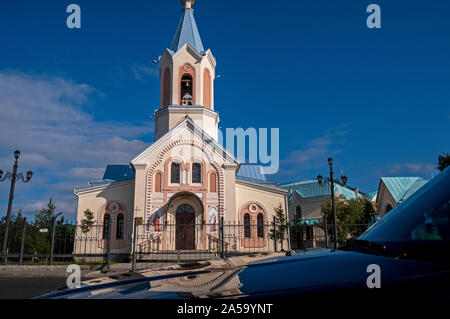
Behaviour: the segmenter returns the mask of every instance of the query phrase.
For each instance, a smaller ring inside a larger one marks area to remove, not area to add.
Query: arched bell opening
[[[191,75],[187,74],[186,74],[182,76],[181,83],[181,105],[193,105],[193,79]]]

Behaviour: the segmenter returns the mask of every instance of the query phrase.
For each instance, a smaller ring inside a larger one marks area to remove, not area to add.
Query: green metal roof
[[[424,185],[428,182],[420,177],[382,177],[381,179],[384,184],[387,188],[393,197],[396,202],[398,203],[402,202],[408,198]]]
[[[298,193],[301,197],[306,198],[310,198],[324,196],[331,196],[331,190],[330,183],[325,181],[323,185],[319,184],[317,180],[311,180],[309,181],[304,181],[287,184],[279,186],[280,188],[290,190]],[[340,196],[348,200],[352,199],[356,199],[356,193],[351,189],[347,187],[335,184],[335,194]]]

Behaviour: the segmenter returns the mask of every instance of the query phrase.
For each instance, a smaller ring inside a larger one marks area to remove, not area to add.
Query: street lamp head
[[[31,180],[32,176],[33,176],[33,172],[32,171],[28,171],[27,174],[27,181]]]
[[[20,152],[21,151],[17,150],[14,152],[14,156],[16,160],[20,157]]]
[[[3,175],[3,171],[1,169],[0,171],[0,179],[1,179]]]
[[[333,159],[330,157],[328,160],[328,163],[331,167],[333,164]]]
[[[341,177],[341,178],[343,185],[346,185],[348,180],[348,177],[344,175],[342,176]]]
[[[323,176],[322,175],[318,175],[317,179],[319,184],[322,185],[323,181]]]

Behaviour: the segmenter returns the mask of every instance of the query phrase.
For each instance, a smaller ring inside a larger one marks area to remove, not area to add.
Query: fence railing
[[[307,224],[308,221],[303,221],[304,223],[296,225],[289,225],[290,241],[291,249],[296,250],[305,250],[319,248],[334,248],[334,224],[330,224],[322,219],[318,221],[316,220],[311,224]],[[352,237],[355,238],[359,236],[368,229],[369,225],[367,224],[337,224],[337,240],[338,244],[342,244]]]
[[[276,245],[273,236],[273,224],[248,224],[222,223],[221,222],[214,224],[203,223],[199,224],[153,224],[135,225],[135,237],[133,245],[136,258],[136,263],[140,263],[164,261],[173,261],[177,262],[186,261],[195,261],[209,259],[216,257],[222,257],[275,251],[274,250],[277,245],[280,250],[281,242]],[[287,237],[282,247],[287,248]]]
[[[219,221],[215,224],[146,224],[140,225],[136,223],[129,229],[112,229],[98,225],[88,227],[67,224],[44,227],[33,224],[10,224],[7,252],[0,252],[2,264],[66,264],[71,263],[95,265],[108,269],[111,261],[132,262],[134,270],[138,264],[144,267],[149,263],[162,262],[171,262],[176,263],[206,260],[213,258],[274,252],[284,250],[302,250],[318,248],[332,247],[334,227],[322,219],[311,224],[306,221],[297,225],[290,224],[282,225],[272,222],[243,224]],[[351,237],[357,237],[368,228],[366,224],[338,224],[338,242],[344,242]],[[0,244],[3,239],[4,224],[0,224]]]

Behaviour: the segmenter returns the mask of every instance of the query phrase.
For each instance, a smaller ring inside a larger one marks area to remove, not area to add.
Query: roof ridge
[[[287,183],[283,183],[281,184],[280,182],[280,187],[283,186],[289,186],[293,185],[304,184],[318,182],[317,180],[303,180],[305,181],[291,182]]]

